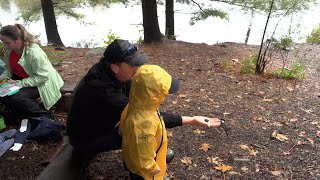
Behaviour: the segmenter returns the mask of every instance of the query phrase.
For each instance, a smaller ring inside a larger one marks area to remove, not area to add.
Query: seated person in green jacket
[[[21,118],[49,116],[48,110],[59,100],[61,96],[60,89],[63,85],[64,82],[47,57],[45,53],[34,40],[32,35],[20,24],[16,24],[14,25],[8,25],[1,28],[0,33],[0,39],[3,43],[5,48],[4,56],[5,70],[0,76],[0,80],[5,79],[9,79],[13,81],[18,85],[22,87],[18,92],[10,96],[1,97],[0,102],[4,104],[16,113]],[[39,104],[35,99],[41,98],[42,104]]]

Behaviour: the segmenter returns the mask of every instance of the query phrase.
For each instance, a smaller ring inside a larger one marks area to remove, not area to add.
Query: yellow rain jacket
[[[130,171],[131,172],[141,176],[146,180],[156,179],[157,180],[163,179],[165,175],[166,171],[167,136],[165,126],[162,118],[158,112],[158,108],[162,104],[170,89],[172,78],[165,70],[158,66],[154,65],[142,65],[134,76],[130,90],[129,103],[122,113],[119,130],[122,137],[122,153],[125,164]],[[154,176],[151,175],[158,166],[162,171]]]

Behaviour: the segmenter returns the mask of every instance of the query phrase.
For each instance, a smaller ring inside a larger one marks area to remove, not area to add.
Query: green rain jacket
[[[131,87],[129,98],[129,103],[123,111],[121,118],[119,130],[122,137],[122,155],[126,166],[131,172],[141,176],[146,180],[156,179],[157,180],[163,179],[165,175],[166,171],[167,136],[165,126],[162,118],[158,112],[158,109],[168,94],[171,85],[172,77],[167,72],[160,67],[155,65],[142,65],[134,76]],[[162,171],[155,176],[151,175],[158,166]]]
[[[25,47],[23,51],[22,55],[18,63],[25,71],[30,77],[17,81],[17,84],[23,87],[37,87],[42,101],[46,109],[50,109],[61,97],[60,89],[64,83],[62,79],[58,73],[54,68],[43,50],[39,46],[38,44],[34,43],[29,46],[30,47]],[[11,51],[7,49],[4,54],[5,71],[1,74],[0,79],[7,78],[12,78],[12,71],[9,64],[9,57]]]

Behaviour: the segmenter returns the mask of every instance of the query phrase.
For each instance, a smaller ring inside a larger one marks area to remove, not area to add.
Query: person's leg
[[[87,168],[96,155],[102,152],[105,152],[110,150],[114,150],[121,149],[122,141],[120,134],[119,136],[116,129],[111,132],[109,132],[104,134],[100,137],[87,143],[79,144],[72,144],[74,148],[73,154],[72,155],[75,161],[81,169],[81,175],[85,178],[86,178],[88,173]]]
[[[132,173],[129,171],[130,175],[130,179],[133,180],[144,180],[144,178],[136,174]]]
[[[32,117],[46,116],[49,112],[42,107],[36,100],[36,99],[40,97],[37,87],[28,87],[26,88],[21,88],[17,93],[10,96],[7,96],[0,98],[0,102],[1,102],[7,106],[12,110],[17,113],[23,118]]]
[[[118,133],[116,129],[115,129],[110,132],[107,132],[98,138],[95,139],[87,143],[80,144],[74,145],[76,151],[80,152],[78,153],[91,154],[96,154],[101,152],[105,152],[110,150],[114,150],[121,149],[122,142],[122,138],[121,137]]]

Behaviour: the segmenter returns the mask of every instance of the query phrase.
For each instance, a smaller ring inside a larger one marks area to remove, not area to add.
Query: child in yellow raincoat
[[[142,65],[133,77],[129,98],[129,103],[124,110],[122,114],[119,129],[120,134],[122,137],[122,154],[125,165],[129,170],[131,179],[142,179],[149,180],[153,179],[160,180],[165,176],[166,168],[167,135],[164,123],[158,109],[164,101],[166,96],[179,90],[179,81],[173,78],[162,68],[156,65]]]

